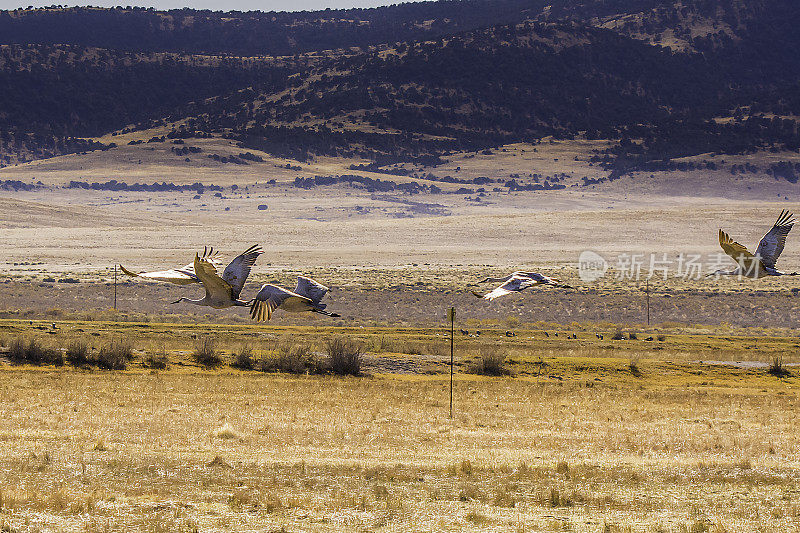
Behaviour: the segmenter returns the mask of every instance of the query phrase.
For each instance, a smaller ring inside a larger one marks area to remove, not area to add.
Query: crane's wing
[[[746,247],[735,241],[726,233],[720,229],[719,232],[719,242],[724,252],[734,260],[745,272],[759,272],[762,270],[755,268],[760,266],[758,258],[748,251]]]
[[[251,318],[259,322],[267,321],[271,318],[271,314],[287,300],[291,298],[300,298],[312,303],[311,299],[293,292],[271,284],[263,285],[251,304]]]
[[[131,271],[120,265],[122,272],[129,276],[142,278],[156,281],[167,282],[180,285],[186,285],[201,282],[195,274],[194,263],[190,263],[180,268],[159,271],[143,272],[136,273]],[[217,257],[218,253],[211,247],[205,246],[201,258],[215,265],[220,263]]]
[[[221,278],[228,283],[232,288],[232,296],[234,299],[238,298],[254,263],[258,257],[264,252],[258,245],[254,245],[232,260],[230,264],[225,269]]]
[[[143,272],[136,273],[131,271],[120,265],[122,272],[129,276],[142,278],[156,281],[167,282],[180,285],[186,285],[194,283],[199,283],[199,280],[194,273],[194,269],[189,270],[183,269],[174,269],[161,271]]]
[[[205,261],[209,262],[216,267],[221,266],[221,261],[219,258],[219,251],[214,250],[213,246],[204,246],[204,251],[200,258]],[[194,261],[182,267],[177,270],[184,271],[188,271],[194,273]]]
[[[773,226],[770,230],[761,240],[756,251],[756,255],[761,259],[762,263],[766,266],[774,269],[777,261],[784,248],[786,238],[792,227],[795,222],[793,214],[783,209],[778,218]]]
[[[553,285],[558,284],[556,280],[550,277],[537,272],[524,272],[518,271],[513,274],[513,276],[521,277],[525,277],[530,279],[539,283],[549,284]]]
[[[473,291],[474,295],[490,301],[498,297],[512,293],[521,291],[529,287],[541,283],[521,276],[514,276],[493,290],[484,295],[478,293]]]
[[[227,282],[218,276],[216,267],[211,263],[203,259],[197,254],[194,261],[194,270],[196,275],[206,290],[206,293],[209,298],[220,299],[232,299],[232,286]]]
[[[302,276],[298,276],[296,287],[294,293],[307,297],[317,305],[330,289],[312,279]]]

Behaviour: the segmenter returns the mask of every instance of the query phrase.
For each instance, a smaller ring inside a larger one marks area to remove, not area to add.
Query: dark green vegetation
[[[303,160],[319,155],[366,156],[381,165],[432,157],[452,151],[480,150],[516,141],[535,142],[544,136],[622,139],[618,145],[596,158],[613,176],[627,171],[669,168],[671,158],[708,152],[729,153],[800,148],[796,116],[800,115],[800,63],[796,58],[800,5],[790,0],[666,1],[558,1],[478,0],[431,2],[372,9],[293,13],[228,13],[186,10],[165,12],[141,9],[59,8],[0,12],[0,154],[7,163],[94,148],[74,139],[134,128],[149,128],[187,119],[176,134],[185,137],[213,134],[230,136],[245,147]]]

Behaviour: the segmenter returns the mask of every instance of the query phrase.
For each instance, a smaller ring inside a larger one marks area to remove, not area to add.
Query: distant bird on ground
[[[263,252],[258,245],[254,245],[232,260],[220,277],[214,264],[196,254],[193,266],[193,271],[206,290],[206,294],[203,299],[195,300],[183,297],[173,303],[187,302],[193,304],[221,309],[233,306],[247,306],[251,303],[240,300],[239,296],[252,267],[257,259]]]
[[[144,278],[150,280],[165,282],[181,285],[186,285],[201,282],[195,272],[194,263],[190,263],[182,267],[168,270],[136,273],[131,271],[120,265],[122,272],[128,276]],[[215,251],[213,247],[204,247],[203,255],[199,258],[219,267],[221,263],[217,256],[219,252]]]
[[[784,248],[786,237],[792,228],[795,221],[792,214],[786,210],[782,210],[774,225],[761,240],[754,256],[746,247],[735,241],[720,228],[719,233],[719,242],[724,252],[740,265],[735,269],[730,271],[718,270],[708,275],[724,275],[743,276],[756,279],[762,277],[787,275],[775,268],[776,263]]]
[[[298,276],[296,288],[292,291],[270,284],[263,285],[257,295],[251,302],[251,317],[260,322],[270,320],[272,313],[279,308],[289,312],[311,312],[318,313],[333,317],[339,317],[339,314],[329,312],[325,310],[326,304],[319,303],[330,289],[307,277]]]
[[[479,283],[494,282],[505,282],[493,290],[485,294],[481,294],[473,290],[472,292],[476,297],[491,301],[496,298],[514,292],[520,292],[530,287],[538,285],[544,285],[565,288],[574,288],[565,284],[559,280],[534,272],[522,272],[518,271],[502,278],[487,278]]]

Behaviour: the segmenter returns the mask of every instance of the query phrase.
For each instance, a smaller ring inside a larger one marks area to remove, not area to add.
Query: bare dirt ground
[[[402,324],[422,326],[443,321],[448,307],[456,306],[460,323],[488,321],[521,323],[550,322],[565,324],[611,322],[635,326],[646,323],[646,296],[643,288],[629,288],[623,291],[590,289],[575,291],[560,289],[543,289],[506,297],[490,302],[478,299],[466,290],[452,288],[444,289],[412,283],[376,288],[338,286],[338,280],[332,280],[332,290],[326,298],[329,310],[341,314],[341,318],[299,315],[277,312],[272,319],[273,324],[326,324],[345,325]],[[739,327],[796,328],[800,309],[800,294],[762,282],[761,289],[738,292],[719,290],[678,290],[655,287],[650,299],[651,324],[670,323],[716,325],[724,323]],[[112,309],[114,299],[113,283],[50,283],[15,281],[0,284],[0,317],[41,318],[84,315],[89,316]],[[178,287],[134,281],[117,284],[117,308],[125,316],[149,315],[151,320],[227,321],[234,323],[251,323],[247,308],[217,311],[185,303],[170,305],[182,296],[199,299],[204,293],[200,286]],[[268,279],[292,288],[295,283],[290,275],[283,273]],[[257,292],[258,285],[250,282],[242,293],[248,298]]]

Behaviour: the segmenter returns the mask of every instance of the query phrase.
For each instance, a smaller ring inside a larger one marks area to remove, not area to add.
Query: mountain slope
[[[72,138],[96,136],[115,131],[173,123],[186,137],[196,131],[229,136],[248,146],[305,160],[316,154],[357,155],[383,161],[411,158],[428,160],[451,150],[474,150],[517,141],[533,142],[545,136],[624,139],[609,155],[618,170],[649,161],[710,151],[739,152],[756,149],[793,149],[798,143],[797,117],[800,113],[800,64],[794,52],[800,44],[800,6],[791,0],[646,0],[560,0],[549,2],[513,0],[449,0],[362,10],[332,10],[298,13],[227,13],[186,10],[163,12],[140,9],[59,8],[0,12],[0,42],[19,43],[0,45],[0,126],[0,155],[6,162],[88,148]]]

